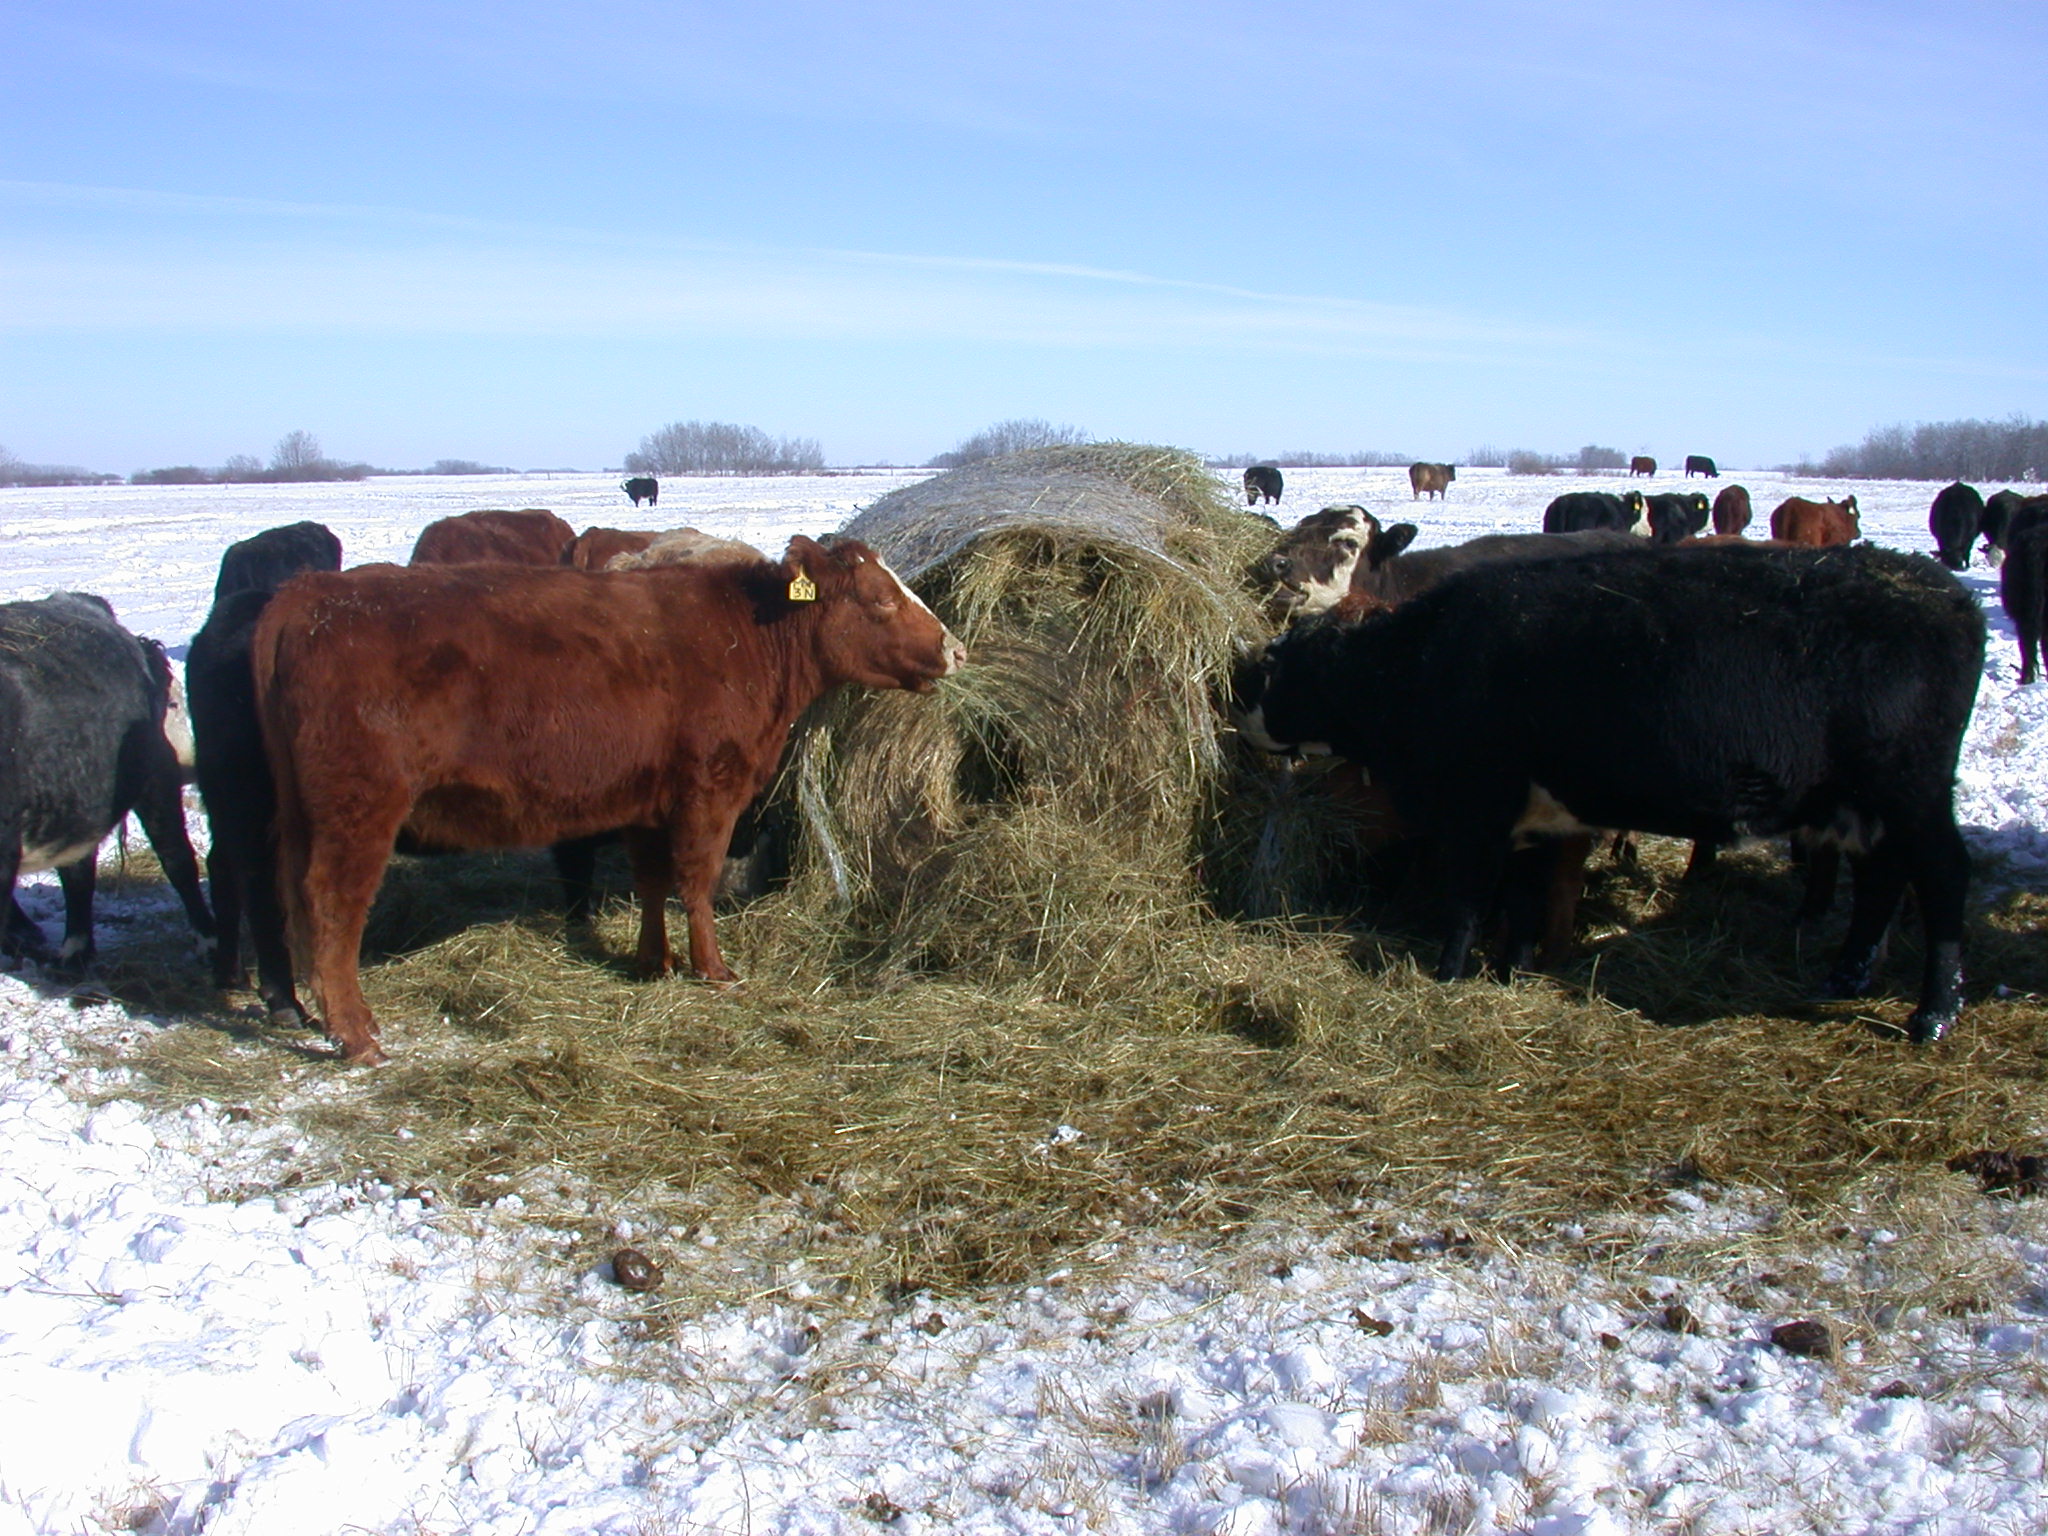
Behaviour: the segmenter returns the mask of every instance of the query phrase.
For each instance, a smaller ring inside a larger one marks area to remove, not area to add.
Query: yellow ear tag
[[[818,592],[816,584],[801,568],[798,573],[791,581],[788,588],[788,597],[793,602],[811,602],[816,600]]]

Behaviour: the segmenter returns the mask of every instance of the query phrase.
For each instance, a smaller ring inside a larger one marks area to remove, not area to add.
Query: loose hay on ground
[[[564,944],[546,887],[490,890],[465,861],[411,865],[379,908],[391,958],[364,973],[397,1063],[343,1080],[293,1061],[271,1035],[226,1040],[216,1026],[164,1031],[139,1058],[168,1093],[275,1106],[324,1134],[334,1172],[474,1201],[520,1191],[532,1212],[584,1226],[594,1255],[619,1215],[652,1232],[751,1231],[752,1260],[670,1281],[745,1294],[801,1262],[808,1284],[963,1286],[1028,1277],[1139,1224],[1217,1236],[1278,1216],[1340,1222],[1357,1201],[1393,1198],[1527,1236],[1660,1197],[1673,1170],[1820,1199],[1877,1169],[1933,1170],[1955,1152],[2035,1135],[2048,1057],[2047,1012],[2033,994],[1974,1005],[1952,1042],[1913,1052],[1866,1022],[1903,1016],[1905,998],[1819,1012],[1789,1007],[1821,968],[1789,938],[1797,882],[1774,853],[1740,853],[1706,886],[1680,886],[1678,846],[1652,843],[1640,872],[1597,870],[1587,901],[1589,952],[1557,982],[1437,986],[1407,958],[1406,911],[1361,894],[1342,857],[1310,882],[1269,849],[1270,899],[1248,900],[1272,789],[1245,782],[1215,704],[1221,676],[1258,612],[1239,575],[1269,540],[1185,454],[1117,446],[1039,454],[913,487],[855,521],[969,643],[976,664],[933,697],[846,696],[810,725],[786,779],[805,830],[791,887],[720,920],[725,950],[750,983],[735,993],[626,977],[634,918],[621,904],[604,910],[594,946]],[[1973,975],[2048,991],[2033,914],[1973,926]],[[474,880],[454,917],[525,912],[456,928],[405,915]],[[1309,820],[1284,831],[1296,848],[1337,848],[1343,828]],[[504,881],[533,881],[533,861],[510,860]]]

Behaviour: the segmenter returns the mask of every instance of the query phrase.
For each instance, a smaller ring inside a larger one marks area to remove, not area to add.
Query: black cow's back
[[[0,668],[18,693],[20,720],[14,737],[21,798],[21,839],[30,854],[29,867],[42,867],[50,857],[102,839],[133,805],[150,762],[151,736],[161,745],[166,693],[141,642],[117,623],[106,601],[88,594],[58,593],[45,600],[0,604]]]

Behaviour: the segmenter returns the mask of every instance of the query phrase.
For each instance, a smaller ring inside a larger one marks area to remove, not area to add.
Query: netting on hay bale
[[[1166,448],[1104,444],[1031,451],[940,475],[885,496],[841,529],[875,547],[968,644],[971,665],[931,697],[846,691],[826,703],[793,748],[788,774],[802,826],[794,906],[833,914],[833,927],[888,970],[964,972],[987,981],[1039,976],[1057,996],[1086,997],[1130,973],[1164,928],[1186,927],[1202,909],[1197,870],[1228,770],[1218,701],[1237,647],[1268,632],[1245,572],[1273,542],[1272,524],[1236,509],[1194,456]]]

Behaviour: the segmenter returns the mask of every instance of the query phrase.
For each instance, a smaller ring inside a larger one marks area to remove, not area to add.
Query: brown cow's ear
[[[1405,550],[1420,531],[1415,524],[1400,523],[1376,532],[1367,549],[1368,569],[1376,569]]]

